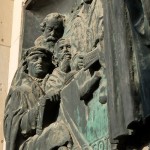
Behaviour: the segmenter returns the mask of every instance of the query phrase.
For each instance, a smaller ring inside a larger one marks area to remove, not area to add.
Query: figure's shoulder
[[[20,85],[22,86],[15,87],[13,90],[12,94],[20,93],[27,94],[31,92],[31,87],[27,85]]]
[[[33,82],[31,78],[30,78],[26,73],[22,79],[22,81],[20,85],[15,87],[13,87],[13,91],[16,92],[26,92],[24,91],[29,92],[31,91],[32,82]]]

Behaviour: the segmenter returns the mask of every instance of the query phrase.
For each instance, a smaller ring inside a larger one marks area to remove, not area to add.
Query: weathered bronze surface
[[[149,44],[150,36],[150,29],[149,22],[150,14],[149,10],[150,2],[147,0],[122,1],[124,0],[92,0],[74,1],[76,2],[71,12],[59,13],[62,11],[55,12],[55,11],[45,15],[55,2],[45,1],[36,0],[27,2],[25,15],[26,17],[25,25],[32,24],[31,28],[26,26],[23,41],[23,47],[21,51],[21,60],[13,80],[6,102],[4,122],[4,133],[6,141],[6,150],[112,150],[130,150],[135,149],[139,150],[150,143],[150,120],[150,98],[149,94],[150,88],[150,72],[149,68],[150,64],[150,48]],[[66,10],[64,4],[61,10]],[[28,33],[33,30],[33,34]]]
[[[150,107],[149,102],[149,72],[149,26],[149,10],[148,8],[150,5],[149,1],[137,0],[132,1],[128,0],[126,1],[120,0],[114,1],[116,0],[111,1],[107,0],[104,4],[104,8],[105,12],[104,18],[105,36],[104,35],[105,47],[106,68],[107,76],[108,106],[110,122],[110,137],[112,142],[117,143],[120,141],[119,149],[142,149],[144,145],[148,145],[150,139],[149,136],[149,111]]]

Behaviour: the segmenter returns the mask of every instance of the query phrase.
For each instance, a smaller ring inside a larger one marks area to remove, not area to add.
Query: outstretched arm
[[[79,89],[80,92],[80,97],[83,97],[90,92],[95,84],[100,81],[101,75],[99,71],[95,71],[94,75],[88,80],[84,82],[84,83],[80,88],[79,86],[80,90]]]

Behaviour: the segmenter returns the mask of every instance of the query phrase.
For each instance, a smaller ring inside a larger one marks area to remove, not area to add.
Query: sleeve
[[[95,84],[100,82],[97,81],[100,81],[101,76],[100,73],[101,72],[95,71],[94,75],[89,79],[83,83],[83,85],[79,87],[80,91],[80,96],[82,99],[85,95],[86,97],[86,94],[90,93],[91,90],[93,90],[93,87],[96,87]]]
[[[39,109],[39,105],[37,103],[36,106],[31,109],[28,109],[24,114],[22,118],[20,128],[21,126],[21,133],[26,136],[27,135],[31,133],[35,130],[37,125],[37,121]]]

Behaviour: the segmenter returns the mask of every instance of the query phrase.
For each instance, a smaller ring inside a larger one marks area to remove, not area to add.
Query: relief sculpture
[[[54,46],[56,42],[57,42],[59,38],[61,38],[64,32],[64,25],[65,17],[62,15],[58,13],[52,13],[48,15],[44,18],[44,19],[42,23],[40,24],[42,32],[43,32],[43,34],[35,40],[35,45],[37,46],[41,46],[48,47],[46,48],[53,52]]]
[[[102,2],[98,0],[88,1],[84,0],[70,15],[71,20],[69,23],[65,14],[55,13],[50,13],[45,17],[40,25],[41,26],[42,34],[36,39],[32,47],[23,51],[23,55],[15,75],[6,101],[4,123],[4,131],[6,142],[6,149],[9,150],[30,150],[41,149],[48,150],[54,150],[93,149],[94,141],[100,141],[100,139],[107,139],[103,146],[97,146],[99,147],[104,147],[99,149],[109,148],[108,135],[107,110],[106,100],[107,92],[105,70],[104,52],[103,43],[104,30],[103,23],[103,11],[98,10],[100,6],[102,9]],[[100,114],[94,119],[92,124],[92,115],[96,113]],[[82,126],[80,131],[79,127],[81,124]],[[107,131],[103,133],[102,129]],[[98,129],[99,131],[95,135],[95,133]],[[99,123],[103,125],[98,126]],[[103,123],[102,119],[105,118]],[[93,134],[91,137],[88,135]]]
[[[149,55],[147,55],[149,50],[149,34],[150,30],[149,22],[150,14],[148,10],[149,3],[148,0],[134,0],[136,6],[128,0],[124,3],[125,7],[116,9],[117,2],[106,0],[106,3],[102,0],[83,0],[79,5],[74,7],[73,11],[68,14],[54,12],[45,16],[40,26],[42,31],[40,36],[36,37],[32,47],[25,50],[21,50],[23,54],[12,82],[11,87],[6,100],[4,122],[4,133],[6,141],[6,150],[102,150],[115,150],[138,149],[150,143],[149,138],[145,138],[147,142],[143,142],[143,134],[146,134],[150,125],[149,120],[150,109],[149,104],[149,64]],[[136,12],[133,8],[140,9],[135,18]],[[142,133],[139,131],[144,128],[147,129]],[[118,5],[122,6],[122,0],[120,0]],[[140,142],[138,146],[134,146],[136,142]],[[105,9],[105,16],[102,14]]]
[[[22,77],[22,84],[15,89],[12,93],[9,99],[6,104],[4,126],[5,128],[4,133],[5,131],[6,145],[7,143],[6,149],[10,150],[21,149],[30,149],[32,150],[37,148],[40,149],[54,149],[57,147],[58,149],[62,147],[67,147],[67,144],[71,143],[71,137],[69,131],[66,126],[61,120],[57,121],[58,110],[60,99],[59,92],[58,90],[46,91],[45,88],[48,79],[52,72],[53,67],[52,60],[52,53],[44,48],[38,47],[33,47],[27,51],[26,60],[25,58],[26,68],[26,72],[22,72],[23,76]]]

